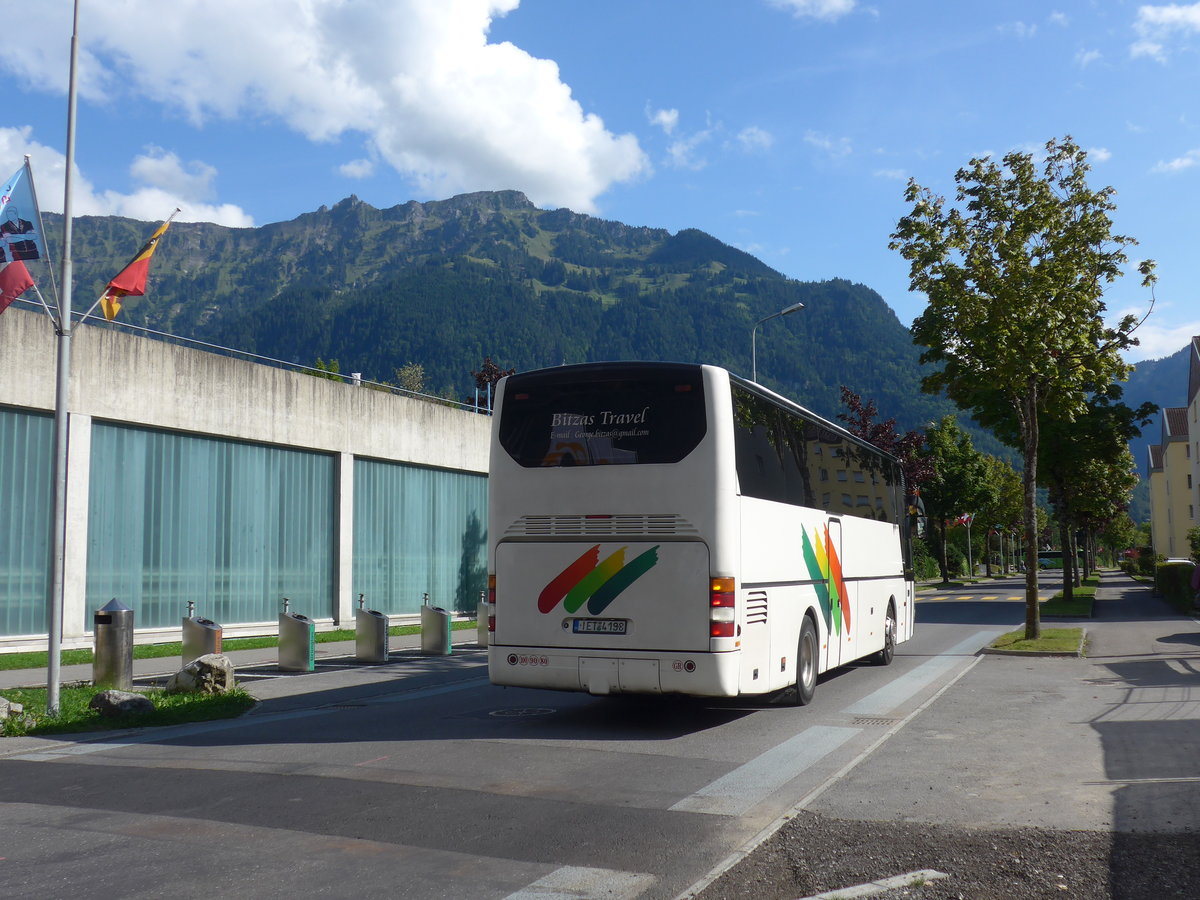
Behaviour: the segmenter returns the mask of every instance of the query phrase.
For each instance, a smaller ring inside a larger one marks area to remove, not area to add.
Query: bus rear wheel
[[[879,665],[884,666],[890,665],[895,655],[896,619],[895,608],[893,604],[889,603],[884,625],[884,647],[874,655],[874,662]]]
[[[787,700],[792,706],[803,706],[809,704],[814,697],[817,675],[817,634],[811,618],[805,615],[799,634],[796,661],[796,683],[789,689]]]

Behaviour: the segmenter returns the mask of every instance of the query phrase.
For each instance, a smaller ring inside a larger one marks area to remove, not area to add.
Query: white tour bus
[[[844,430],[754,383],[712,366],[655,363],[601,363],[558,367],[508,376],[498,384],[490,456],[489,499],[489,674],[496,684],[609,694],[630,693],[731,697],[781,691],[795,704],[810,702],[819,673],[870,655],[885,666],[913,630],[914,592],[904,489],[899,462]]]

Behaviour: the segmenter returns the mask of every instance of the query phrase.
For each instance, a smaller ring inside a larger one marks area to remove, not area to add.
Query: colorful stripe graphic
[[[621,547],[601,562],[599,558],[600,545],[596,545],[588,550],[551,580],[538,596],[538,610],[547,615],[561,602],[568,613],[576,613],[586,602],[588,614],[597,615],[604,611],[621,593],[656,564],[658,545],[644,552],[626,564],[624,560],[626,547]]]
[[[807,531],[802,528],[802,552],[810,577],[818,582],[815,586],[827,630],[840,635],[844,630],[848,632],[851,624],[850,606],[839,557],[830,537],[828,526],[826,524],[823,541],[819,529],[814,529],[811,540]]]

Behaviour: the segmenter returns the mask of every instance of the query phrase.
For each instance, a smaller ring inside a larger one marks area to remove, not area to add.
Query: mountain
[[[389,380],[407,362],[424,366],[427,389],[467,397],[474,387],[470,374],[489,355],[503,367],[522,369],[593,360],[654,359],[715,363],[749,376],[753,323],[800,301],[805,310],[761,325],[756,336],[759,380],[831,419],[840,411],[840,385],[876,401],[883,417],[895,416],[902,428],[920,427],[954,410],[947,401],[920,393],[918,353],[905,327],[876,292],[842,279],[811,283],[790,280],[752,256],[693,228],[677,232],[632,226],[563,210],[540,210],[517,191],[471,193],[442,201],[410,202],[381,211],[353,197],[285,222],[240,230],[206,223],[174,223],[153,259],[147,296],[126,298],[121,321],[303,365],[337,359],[342,373],[361,372],[367,380]],[[150,224],[117,217],[79,217],[74,224],[75,307],[89,303],[149,235]],[[987,435],[979,435],[980,448],[1011,456]],[[62,220],[48,215],[48,234],[53,245]]]
[[[1135,408],[1144,402],[1152,402],[1163,408],[1187,406],[1189,347],[1185,346],[1172,355],[1160,359],[1138,362],[1124,387],[1123,402]],[[1162,419],[1160,411],[1151,424],[1142,429],[1142,437],[1130,442],[1130,446],[1138,466],[1139,473],[1144,480],[1148,474],[1148,446],[1159,443],[1162,433]]]

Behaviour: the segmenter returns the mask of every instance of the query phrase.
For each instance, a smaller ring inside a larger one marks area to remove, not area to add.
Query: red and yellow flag
[[[170,225],[174,214],[158,227],[147,242],[124,269],[109,282],[101,298],[101,303],[106,320],[111,321],[115,318],[121,307],[121,300],[127,295],[140,296],[144,294],[147,282],[149,263],[160,239]]]

